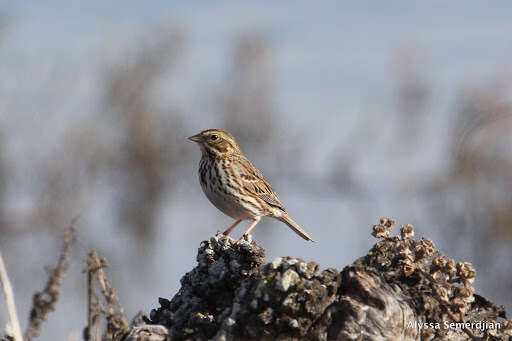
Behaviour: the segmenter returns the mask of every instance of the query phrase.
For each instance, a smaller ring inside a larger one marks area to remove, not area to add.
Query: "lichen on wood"
[[[394,220],[383,218],[374,228],[374,236],[380,239],[367,254],[344,268],[341,272],[333,268],[321,270],[318,264],[297,258],[283,257],[266,264],[264,249],[249,239],[236,245],[219,234],[202,243],[198,251],[196,267],[182,277],[180,290],[171,300],[159,298],[160,307],[152,311],[146,325],[136,326],[147,335],[149,325],[162,334],[151,336],[166,340],[411,340],[468,340],[480,337],[491,340],[508,340],[512,331],[512,321],[506,321],[505,309],[474,293],[472,286],[476,273],[470,263],[458,262],[445,257],[429,239],[414,240],[414,228],[410,225],[402,227],[399,236],[389,236],[394,224]],[[500,322],[501,329],[444,328],[445,323],[474,323],[479,321]],[[141,340],[134,327],[128,340]]]

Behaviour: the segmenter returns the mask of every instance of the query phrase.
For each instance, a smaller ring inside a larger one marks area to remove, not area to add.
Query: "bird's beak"
[[[199,143],[201,141],[201,137],[199,135],[196,135],[188,137],[188,140]]]

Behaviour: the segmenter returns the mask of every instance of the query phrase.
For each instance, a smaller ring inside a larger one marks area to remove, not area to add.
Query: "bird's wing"
[[[280,201],[277,195],[258,169],[246,158],[242,154],[234,160],[235,167],[233,167],[238,176],[237,178],[241,180],[242,189],[246,191],[250,194],[259,198],[270,205],[285,211],[283,204]]]

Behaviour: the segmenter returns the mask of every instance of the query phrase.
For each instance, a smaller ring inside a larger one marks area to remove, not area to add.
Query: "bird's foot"
[[[235,244],[239,243],[238,242],[237,240],[228,235],[224,234],[223,237],[223,239],[226,239],[230,241]]]
[[[245,240],[250,243],[252,241],[252,237],[248,234],[243,234],[241,238],[235,241],[235,244],[239,244],[241,242]]]

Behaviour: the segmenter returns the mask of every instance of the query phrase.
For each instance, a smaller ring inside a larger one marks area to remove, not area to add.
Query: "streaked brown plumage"
[[[263,216],[270,216],[285,223],[300,236],[306,240],[313,241],[311,237],[297,225],[287,213],[277,195],[260,172],[243,154],[234,137],[226,131],[218,129],[209,129],[188,138],[190,140],[199,144],[202,152],[202,156],[199,167],[199,176],[201,187],[208,198],[219,210],[235,219],[235,223],[224,232],[226,236],[243,220],[251,218],[252,222],[238,242],[248,235]]]

